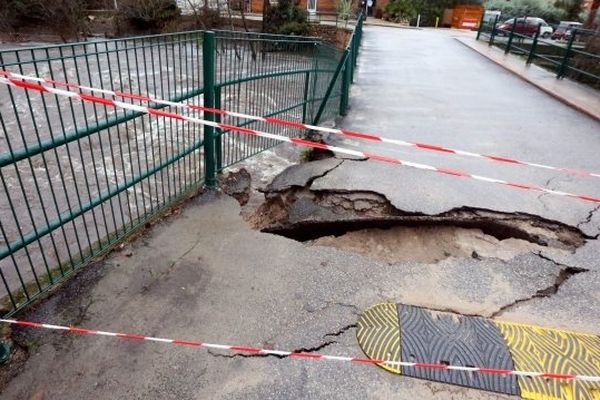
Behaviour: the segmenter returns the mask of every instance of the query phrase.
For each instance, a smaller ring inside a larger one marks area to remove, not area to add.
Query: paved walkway
[[[600,91],[591,88],[587,86],[568,79],[556,79],[556,73],[540,67],[534,64],[528,65],[525,63],[523,58],[510,54],[506,54],[500,49],[481,41],[474,40],[472,36],[457,39],[462,43],[482,55],[493,61],[524,80],[550,95],[597,120],[600,121]]]

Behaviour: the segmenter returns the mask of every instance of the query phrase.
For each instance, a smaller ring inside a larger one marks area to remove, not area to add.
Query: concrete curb
[[[364,21],[364,25],[368,26],[385,27],[400,29],[415,30],[421,30],[424,28],[418,27],[408,26],[397,24],[392,23],[388,23],[374,22],[376,23],[371,22],[370,23],[368,19]]]
[[[517,59],[510,55],[506,55],[501,51],[495,48],[484,45],[471,39],[454,38],[459,42],[490,60],[551,96],[567,105],[588,116],[600,122],[600,95],[596,94],[594,90],[567,79],[558,80],[548,71],[535,65],[528,65],[520,59]]]

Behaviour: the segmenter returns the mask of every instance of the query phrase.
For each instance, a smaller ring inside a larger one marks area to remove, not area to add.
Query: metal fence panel
[[[220,170],[277,144],[271,140],[226,131],[216,132],[215,150],[216,166],[207,155],[202,127],[156,115],[149,115],[17,89],[2,85],[0,89],[0,277],[0,315],[11,315],[63,280],[76,270],[107,251],[152,218],[201,187],[211,167]],[[127,93],[143,94],[171,101],[203,105],[205,87],[214,87],[214,105],[219,108],[260,116],[275,116],[296,121],[312,122],[319,108],[323,108],[323,119],[333,119],[338,113],[343,90],[342,79],[332,80],[345,52],[316,38],[219,31],[215,32],[214,82],[204,82],[203,52],[205,32],[197,31],[0,51],[0,70]],[[227,116],[222,121],[232,125],[249,125],[262,130],[273,130],[263,122],[247,121]],[[201,118],[208,115],[200,111],[151,104],[157,108]],[[299,136],[300,130],[278,128],[278,134]],[[120,100],[139,105],[148,105],[141,100],[127,98]],[[328,100],[324,98],[329,86],[334,87]]]

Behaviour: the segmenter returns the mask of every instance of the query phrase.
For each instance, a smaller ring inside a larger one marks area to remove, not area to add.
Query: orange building
[[[481,5],[456,5],[452,11],[452,21],[451,25],[453,28],[464,29],[474,29],[478,28],[485,8]]]

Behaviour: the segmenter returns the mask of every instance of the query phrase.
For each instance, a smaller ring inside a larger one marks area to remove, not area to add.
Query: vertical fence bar
[[[496,15],[493,23],[491,33],[490,32],[489,46],[492,46],[493,44],[496,32],[496,26],[498,22],[499,17]]]
[[[557,78],[559,79],[563,78],[566,72],[566,70],[568,66],[568,62],[573,44],[577,33],[577,29],[573,29],[567,47],[565,54],[557,72]]]
[[[216,170],[219,174],[223,168],[222,157],[222,131],[220,128],[216,128],[215,137],[215,143],[216,165]],[[222,104],[221,101],[221,87],[217,86],[215,89],[215,97],[214,101],[216,109],[221,109]],[[221,122],[222,116],[221,114],[216,114],[214,119],[218,122]]]
[[[485,12],[484,12],[481,17],[477,33],[476,39],[477,41],[481,38],[480,37],[484,24]]]
[[[515,18],[510,31],[509,37],[505,50],[505,54],[507,54],[510,52],[510,48],[511,48],[515,30],[517,24],[518,19],[516,18]]]
[[[344,65],[349,57],[351,51],[347,48],[344,52],[341,59],[329,84],[322,102],[313,121],[313,125],[318,125],[318,124],[323,113],[328,100],[331,95],[332,91]]]
[[[351,80],[352,66],[351,68],[352,62],[352,57],[348,56],[346,59],[342,78],[341,95],[339,114],[346,117],[349,101],[349,95]]]
[[[302,116],[302,122],[306,124],[307,118],[307,107],[309,99],[308,97],[309,95],[310,73],[310,71],[309,71],[305,73],[305,80],[303,97]]]
[[[537,48],[538,40],[540,33],[542,24],[540,23],[539,22],[538,26],[529,54],[526,62],[528,65],[532,63],[535,57],[535,53]]]
[[[208,31],[203,34],[203,58],[204,106],[210,108],[215,108],[215,36],[214,32]],[[214,127],[204,125],[204,146],[205,178],[206,186],[210,189],[215,188],[216,184],[215,146]],[[205,112],[204,117],[207,121],[215,121],[215,115],[211,112]]]

